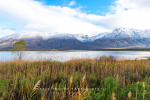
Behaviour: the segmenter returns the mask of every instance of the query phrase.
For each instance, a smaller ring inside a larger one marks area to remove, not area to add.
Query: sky
[[[29,32],[52,33],[56,33],[56,32],[60,33],[83,34],[91,35],[94,34],[106,32],[110,32],[117,28],[123,27],[124,28],[133,28],[141,30],[150,29],[150,0],[138,0],[1,0],[0,3],[0,38],[6,36],[13,34],[16,34],[25,32]]]

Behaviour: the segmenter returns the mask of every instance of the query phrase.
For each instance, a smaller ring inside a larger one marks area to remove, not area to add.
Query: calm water
[[[109,56],[111,55],[115,57],[121,58],[134,59],[138,57],[142,57],[149,56],[150,58],[150,52],[148,51],[86,51],[74,50],[72,51],[26,51],[25,50],[23,59],[27,60],[28,59],[37,60],[41,59],[45,60],[43,59],[48,59],[62,61],[66,61],[73,58],[94,58],[99,57],[105,55],[105,56]],[[1,61],[10,60],[14,59],[15,57],[16,59],[16,55],[12,54],[12,52],[10,51],[0,51],[0,57]]]

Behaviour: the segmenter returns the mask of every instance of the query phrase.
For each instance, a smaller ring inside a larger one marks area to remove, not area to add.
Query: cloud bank
[[[13,30],[7,29],[0,29],[0,36],[2,37],[6,36],[17,33]]]
[[[75,8],[71,8],[68,6],[72,6],[76,4],[76,2],[75,1],[71,1],[69,5],[64,7],[58,6],[53,6],[51,5],[47,6],[43,4],[40,2],[32,0],[1,0],[0,7],[0,18],[6,19],[10,20],[18,25],[22,26],[22,27],[19,32],[26,31],[30,31],[46,32],[50,33],[54,32],[67,33],[76,34],[81,33],[90,35],[91,34],[96,33],[109,32],[116,28],[122,27],[129,28],[146,29],[150,29],[150,1],[148,0],[136,0],[117,0],[112,4],[114,5],[110,5],[110,11],[105,13],[104,17],[99,15],[93,14],[88,14],[84,12],[82,12],[81,7]],[[5,36],[3,35],[7,33],[12,34],[17,31],[13,30],[0,30],[0,36]],[[96,25],[98,24],[102,25],[100,26]]]
[[[138,3],[137,0],[118,0],[114,2],[114,5],[110,6],[110,12],[106,13],[106,15],[105,16],[101,16],[90,14],[87,16],[87,20],[89,20],[94,23],[100,23],[105,25],[105,28],[110,29],[114,29],[120,27],[131,28],[135,28],[143,30],[144,29],[150,29],[150,8],[149,4],[150,6],[150,1],[148,0],[138,0]]]
[[[0,4],[0,11],[1,17],[6,18],[22,25],[24,25],[25,26],[21,29],[23,30],[30,31],[47,32],[51,33],[52,32],[71,33],[73,34],[80,33],[88,34],[96,32],[102,33],[100,32],[108,31],[107,29],[97,26],[93,24],[92,23],[80,18],[81,17],[86,16],[86,14],[82,12],[78,8],[72,9],[70,7],[52,6],[46,6],[44,5],[40,2],[32,0],[9,0],[2,0],[2,1]]]

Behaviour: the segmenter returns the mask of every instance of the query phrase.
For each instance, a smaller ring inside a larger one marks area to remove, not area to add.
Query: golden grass
[[[116,100],[114,91],[112,94],[111,100]]]
[[[131,99],[132,95],[131,90],[128,94],[128,98]]]
[[[78,100],[87,98],[87,94],[86,93],[88,92],[87,87],[91,88],[95,85],[96,88],[101,88],[100,82],[95,84],[91,82],[93,81],[97,82],[103,80],[108,77],[111,76],[116,79],[118,84],[120,84],[119,88],[118,92],[119,91],[123,88],[129,84],[135,83],[139,81],[143,81],[145,77],[148,75],[150,68],[150,61],[148,60],[131,60],[125,59],[117,60],[112,57],[108,57],[102,56],[104,57],[91,59],[91,58],[76,59],[72,59],[66,62],[48,61],[50,60],[44,61],[34,61],[30,59],[31,60],[22,60],[20,61],[16,59],[9,61],[1,61],[0,64],[0,80],[8,81],[9,83],[9,88],[13,88],[12,89],[7,91],[12,95],[4,98],[10,99],[11,98],[16,98],[16,96],[20,96],[18,98],[22,99],[23,98],[28,98],[31,96],[32,90],[36,90],[40,88],[49,88],[49,91],[43,94],[39,97],[44,99],[49,98],[53,98],[53,100],[57,100],[61,98],[61,99],[66,100],[72,99],[74,100],[78,99]],[[110,98],[112,100],[116,100],[115,94],[116,93],[112,92]],[[54,91],[53,88],[68,88],[68,90],[60,90]],[[132,95],[131,90],[128,94],[127,98],[132,98]],[[78,90],[72,90],[72,88],[81,88]],[[143,99],[145,95],[145,91],[143,91]],[[145,86],[144,81],[143,83],[143,87],[145,90]],[[69,92],[71,94],[66,94]],[[86,88],[85,90],[82,88]]]
[[[39,89],[41,81],[40,79],[35,85],[33,89],[34,90],[35,90]]]

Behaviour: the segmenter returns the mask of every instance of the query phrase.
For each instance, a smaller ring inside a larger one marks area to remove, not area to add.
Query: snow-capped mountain
[[[132,28],[131,29],[127,28],[119,28],[117,29],[116,29],[110,33],[104,32],[106,33],[101,33],[93,34],[89,36],[90,35],[81,34],[77,34],[61,33],[47,33],[31,32],[26,32],[18,34],[14,34],[6,37],[1,38],[4,39],[31,39],[42,38],[43,40],[52,39],[52,38],[55,39],[73,39],[75,38],[80,41],[84,43],[92,42],[96,40],[101,38],[106,39],[106,38],[111,39],[116,39],[131,38],[135,39],[150,38],[150,30],[139,30]]]
[[[42,38],[43,40],[52,39],[50,38],[61,39],[70,39],[75,38],[74,35],[65,33],[46,33],[32,32],[25,32],[23,33],[10,35],[10,36],[3,37],[2,39],[20,39],[18,40],[23,39],[31,39]]]
[[[33,39],[42,38],[43,40],[54,39],[73,39],[75,38],[80,41],[84,43],[96,41],[94,40],[101,38],[107,34],[109,33],[106,33],[94,34],[90,36],[82,34],[76,34],[62,33],[46,33],[32,32],[25,32],[23,33],[10,35],[10,36],[3,37],[2,39],[8,40],[9,39],[18,39],[16,40],[25,39]]]
[[[103,37],[104,38],[118,39],[129,38],[139,39],[146,38],[150,38],[150,30],[143,30],[145,31],[141,30],[134,29],[132,28],[133,29],[125,28],[119,28],[117,29],[116,29],[111,33],[108,34]]]
[[[0,39],[0,49],[11,49],[13,44],[17,41],[24,39],[30,50],[31,49],[98,49],[107,48],[111,48],[134,47],[142,47],[149,48],[150,46],[150,30],[139,30],[132,28],[131,29],[127,28],[119,28],[114,30],[110,33],[91,33],[90,35],[80,34],[62,33],[49,33],[31,32],[26,32],[18,34],[15,34],[1,38]]]
[[[86,35],[82,34],[75,34],[74,36],[80,41],[84,43],[91,42],[92,42],[98,39],[103,37],[104,36],[108,34],[109,33],[102,33],[98,34],[94,34],[91,36]]]

